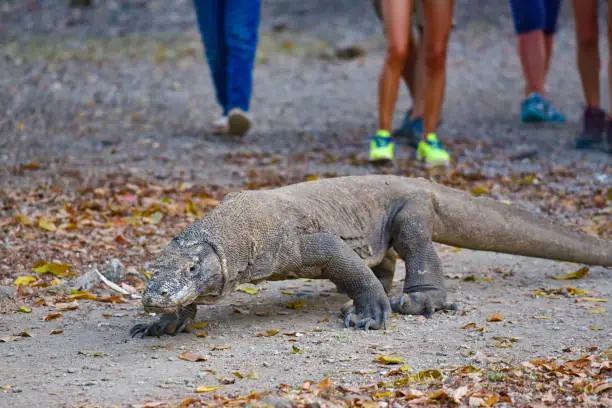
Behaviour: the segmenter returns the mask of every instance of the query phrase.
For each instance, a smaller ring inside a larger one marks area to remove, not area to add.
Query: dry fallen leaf
[[[44,319],[46,321],[48,321],[56,319],[62,316],[62,314],[58,312],[54,313],[52,313],[47,315]]]
[[[297,300],[290,302],[285,306],[290,309],[298,310],[302,309],[305,305],[305,302],[301,300]]]
[[[222,345],[220,346],[216,346],[211,349],[215,351],[224,350],[229,350],[233,347],[232,346],[226,345]]]
[[[52,220],[49,219],[44,216],[41,216],[38,221],[38,226],[43,229],[47,231],[54,232],[57,230],[57,227]]]
[[[18,310],[24,313],[31,313],[32,311],[33,310],[29,307],[25,306],[19,306]]]
[[[587,297],[584,297],[580,298],[580,300],[588,302],[592,302],[601,303],[608,302],[608,298],[603,298]]]
[[[63,333],[63,330],[59,329],[55,329],[50,332],[51,335],[55,335]]]
[[[40,274],[49,273],[56,276],[61,276],[61,277],[69,275],[69,270],[71,269],[71,265],[67,264],[63,264],[56,262],[47,262],[43,260],[38,260],[33,266],[33,271]]]
[[[21,285],[27,285],[36,281],[38,279],[34,277],[29,275],[24,275],[16,278],[14,282],[14,285],[18,286]]]
[[[196,387],[195,392],[198,393],[211,392],[216,390],[220,388],[222,386],[216,385],[218,386],[200,386]]]
[[[259,337],[269,337],[274,336],[280,332],[280,330],[276,329],[272,329],[264,332],[260,332],[256,333],[256,336]]]
[[[379,362],[387,365],[390,364],[403,364],[404,362],[403,357],[399,356],[388,356],[380,355],[382,356],[377,356],[375,360]]]
[[[488,316],[487,319],[488,322],[500,322],[504,320],[503,316],[498,312],[494,312],[494,313]]]
[[[251,287],[242,287],[244,288],[240,288],[239,291],[249,294],[254,295],[258,293],[259,291],[258,289]]]
[[[597,308],[592,308],[586,310],[591,313],[603,313],[607,310],[603,307],[599,307]]]
[[[206,331],[199,331],[195,333],[196,337],[200,337],[200,338],[204,337],[208,337],[209,335],[210,334]]]
[[[190,352],[186,351],[188,352],[184,352],[179,355],[179,358],[186,361],[195,362],[207,361],[208,358],[204,356]]]
[[[577,270],[576,271],[561,275],[553,276],[553,279],[560,280],[580,279],[586,277],[589,271],[589,267],[582,267]]]

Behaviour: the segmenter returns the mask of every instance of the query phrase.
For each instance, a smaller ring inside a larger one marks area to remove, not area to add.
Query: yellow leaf
[[[186,212],[193,215],[197,217],[200,216],[200,211],[190,198],[186,198],[185,201],[185,208]]]
[[[23,275],[25,276],[20,276],[16,278],[14,283],[16,286],[23,285],[27,285],[38,280],[34,277],[29,275]]]
[[[604,298],[586,297],[582,297],[581,299],[582,301],[593,302],[608,302],[608,298]]]
[[[292,345],[292,351],[295,353],[300,353],[302,352],[300,348],[295,345]]]
[[[24,214],[18,214],[14,216],[14,219],[15,221],[27,226],[32,226],[34,225],[34,221],[31,218]]]
[[[563,275],[558,275],[553,277],[554,279],[559,280],[579,279],[583,278],[587,275],[589,271],[589,267],[582,267],[577,270]]]
[[[585,295],[589,293],[590,292],[586,289],[582,288],[577,288],[569,286],[566,286],[566,288],[567,292],[571,295]]]
[[[377,361],[384,364],[403,364],[404,362],[403,357],[399,356],[378,356],[377,355],[376,360]]]
[[[381,398],[390,397],[394,395],[394,391],[388,391],[384,392],[376,392],[374,395],[375,398]]]
[[[43,229],[47,231],[53,232],[57,230],[57,228],[53,221],[50,220],[44,216],[41,216],[38,221],[38,226]]]
[[[257,294],[259,292],[258,289],[251,287],[242,287],[244,288],[240,288],[239,290],[245,293],[253,295]]]
[[[22,312],[27,313],[31,313],[32,311],[32,309],[26,306],[19,306],[19,310]]]
[[[201,322],[193,324],[193,327],[197,329],[200,329],[205,327],[209,324],[208,323],[204,321],[202,322]]]
[[[305,305],[305,302],[301,300],[298,300],[290,302],[285,306],[290,309],[298,310],[302,309]]]
[[[16,127],[17,129],[17,130],[21,131],[24,130],[25,126],[24,123],[18,123]]]
[[[498,312],[494,312],[494,313],[487,317],[487,321],[490,322],[500,322],[504,320],[503,316]]]
[[[601,307],[597,308],[586,309],[591,313],[603,313],[607,310],[605,308]]]
[[[232,372],[233,375],[241,379],[245,378],[245,376],[241,373],[239,371],[236,371]]]
[[[283,294],[290,295],[295,295],[296,293],[295,291],[287,289],[283,289],[285,290],[281,290],[282,295]]]
[[[495,394],[488,398],[485,402],[485,406],[491,406],[498,402],[500,398],[499,399],[499,395]]]
[[[85,290],[81,290],[83,291],[73,291],[71,295],[68,298],[69,301],[77,300],[82,299],[97,300],[97,296]]]
[[[57,278],[54,278],[50,283],[51,286],[57,285],[62,283],[61,279]]]
[[[601,331],[605,329],[602,327],[590,325],[587,327],[591,330],[597,331]]]
[[[277,329],[272,329],[264,332],[260,332],[256,333],[256,336],[259,337],[270,337],[275,335],[279,333],[281,331]]]
[[[42,274],[46,273],[50,273],[56,276],[67,276],[68,272],[71,268],[71,265],[67,264],[63,264],[55,262],[49,263],[43,260],[38,260],[33,266],[33,272]]]
[[[480,195],[484,194],[489,193],[489,189],[481,185],[477,185],[479,186],[475,186],[471,191],[472,194],[476,195]]]
[[[204,337],[208,337],[209,333],[206,331],[200,331],[195,333],[196,337],[200,337],[200,338]]]
[[[312,175],[306,177],[306,181],[313,181],[318,180],[322,177],[320,175],[316,174]]]
[[[195,390],[196,393],[212,392],[220,388],[222,386],[198,386]]]
[[[152,275],[153,274],[145,270],[142,270],[142,274],[148,281],[151,277]]]

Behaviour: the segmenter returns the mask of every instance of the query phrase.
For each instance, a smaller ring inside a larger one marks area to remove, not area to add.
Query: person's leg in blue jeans
[[[525,92],[526,97],[522,104],[521,119],[526,122],[537,121],[555,121],[560,122],[565,121],[565,117],[545,96],[545,85],[553,47],[553,41],[562,0],[509,0],[517,36],[517,49],[521,63],[526,83]]]
[[[258,38],[258,31],[260,16],[260,0],[194,0],[198,23],[204,45],[206,58],[209,64],[216,92],[217,99],[223,110],[223,118],[215,122],[218,131],[226,130],[229,134],[244,135],[250,127],[250,118],[248,114],[252,90],[252,74]]]

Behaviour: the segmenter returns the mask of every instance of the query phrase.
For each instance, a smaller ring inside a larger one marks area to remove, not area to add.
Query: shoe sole
[[[250,128],[251,124],[250,120],[246,116],[242,114],[234,114],[229,117],[228,122],[228,129],[227,134],[235,136],[244,136]]]

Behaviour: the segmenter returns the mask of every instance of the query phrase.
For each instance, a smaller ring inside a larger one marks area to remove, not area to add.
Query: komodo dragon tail
[[[547,218],[489,198],[471,196],[470,194],[437,184],[433,189],[432,200],[437,218],[431,235],[435,242],[471,249],[489,251],[603,266],[612,266],[612,241],[596,238],[563,226]]]

